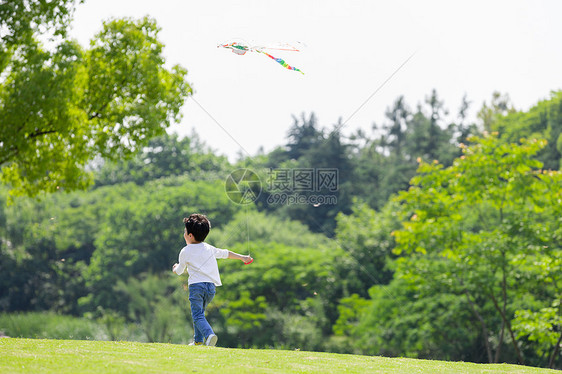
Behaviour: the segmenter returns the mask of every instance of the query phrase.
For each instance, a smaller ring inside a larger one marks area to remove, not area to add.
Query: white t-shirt
[[[223,259],[228,257],[230,251],[217,248],[204,242],[200,243],[187,245],[180,250],[178,265],[175,270],[176,274],[181,275],[185,271],[186,267],[189,275],[188,284],[203,282],[211,282],[218,286],[222,286],[216,259],[219,258]]]

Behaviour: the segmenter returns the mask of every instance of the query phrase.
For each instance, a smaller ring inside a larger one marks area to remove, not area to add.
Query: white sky
[[[181,135],[189,135],[193,128],[218,154],[226,154],[233,160],[242,147],[253,156],[261,145],[266,152],[286,142],[286,133],[293,123],[292,115],[315,112],[321,126],[331,127],[341,118],[346,121],[361,105],[411,54],[416,53],[344,127],[344,134],[361,128],[370,133],[373,122],[382,124],[385,110],[400,95],[404,95],[407,103],[413,108],[435,88],[451,114],[455,117],[465,92],[472,103],[471,112],[473,118],[485,99],[489,101],[494,90],[509,94],[516,108],[526,110],[540,100],[548,98],[550,91],[562,89],[562,1],[485,0],[433,1],[275,0],[203,1],[169,0],[87,0],[77,10],[71,34],[85,47],[102,26],[102,21],[112,17],[133,17],[152,16],[162,29],[160,35],[168,65],[179,64],[188,69],[188,79],[195,91],[194,98],[205,111],[189,97],[183,108],[184,120],[171,128]],[[240,57],[216,45],[235,39],[267,43],[284,42],[306,44],[302,52],[270,52],[304,71],[305,75],[285,69],[265,56],[253,52]]]

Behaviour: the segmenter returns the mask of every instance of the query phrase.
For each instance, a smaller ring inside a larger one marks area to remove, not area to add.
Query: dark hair
[[[195,240],[199,242],[203,242],[207,236],[211,228],[211,223],[205,215],[199,214],[191,214],[188,218],[184,218],[183,221],[184,222],[187,234],[193,234]]]

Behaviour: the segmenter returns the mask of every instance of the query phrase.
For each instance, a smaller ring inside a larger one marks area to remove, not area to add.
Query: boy
[[[179,255],[179,262],[173,265],[172,271],[180,275],[187,269],[189,274],[188,285],[194,332],[194,345],[202,345],[215,346],[218,339],[205,317],[205,309],[214,297],[216,291],[215,286],[222,286],[216,259],[225,258],[242,260],[246,264],[250,264],[254,259],[250,256],[245,256],[223,249],[216,248],[204,242],[211,228],[210,221],[203,214],[191,214],[188,218],[184,218],[185,229],[184,238],[187,245],[182,249]]]

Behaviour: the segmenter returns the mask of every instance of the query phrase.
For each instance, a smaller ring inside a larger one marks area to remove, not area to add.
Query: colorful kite
[[[299,52],[300,50],[298,48],[288,45],[282,45],[278,47],[265,47],[253,46],[253,47],[237,42],[232,42],[234,43],[221,44],[217,46],[229,49],[234,53],[238,55],[243,55],[247,52],[256,52],[264,54],[274,60],[281,65],[287,69],[296,71],[305,74],[299,69],[291,66],[282,59],[281,58],[277,58],[265,52],[264,49],[291,51]]]

